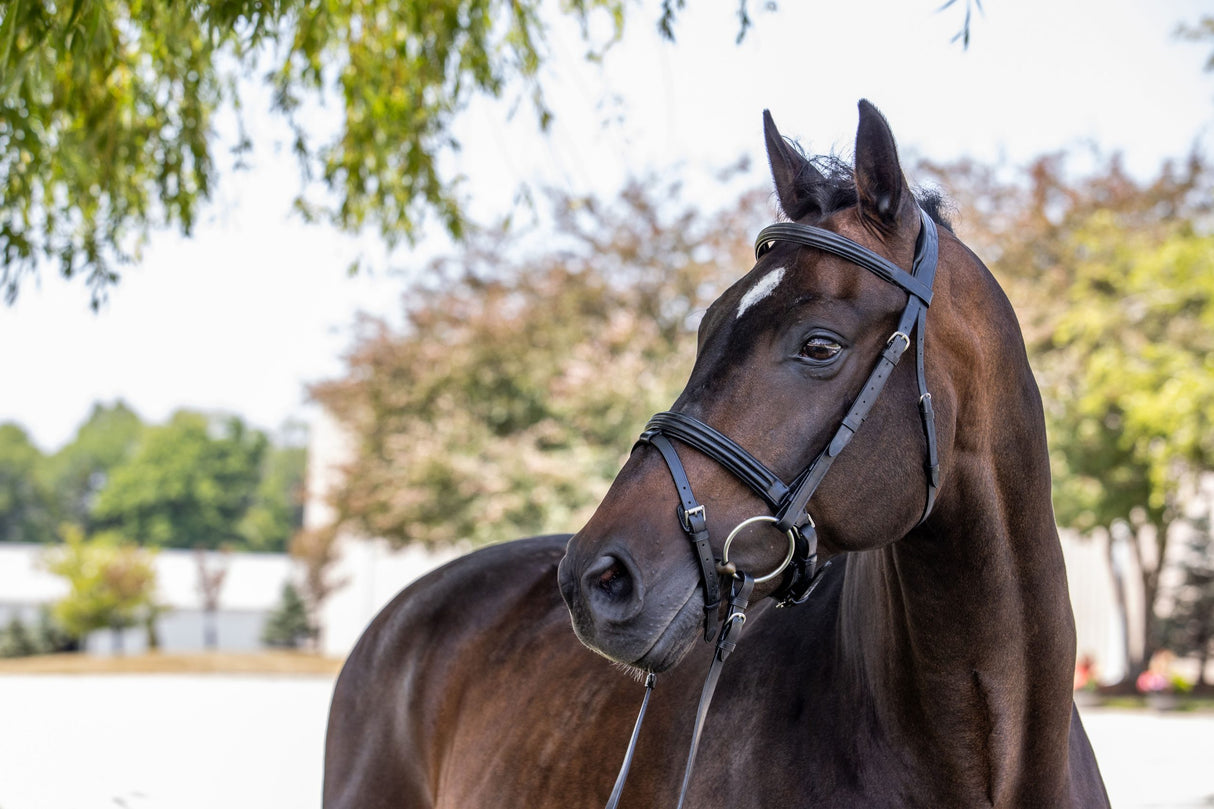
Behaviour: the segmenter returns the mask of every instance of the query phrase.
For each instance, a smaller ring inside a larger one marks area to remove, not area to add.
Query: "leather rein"
[[[840,256],[906,291],[909,296],[898,323],[864,385],[826,447],[792,482],[786,483],[744,448],[706,423],[686,414],[666,411],[652,417],[636,442],[657,448],[669,470],[679,498],[678,519],[691,544],[700,569],[704,594],[705,642],[717,636],[713,659],[703,687],[678,804],[679,809],[684,805],[703,726],[723,663],[735,647],[746,619],[745,612],[755,584],[784,576],[773,596],[781,607],[805,603],[830,563],[817,568],[817,533],[808,504],[832,465],[866,419],[897,364],[914,341],[919,410],[927,445],[925,461],[926,497],[919,525],[931,514],[939,484],[939,466],[934,413],[925,375],[925,325],[938,259],[938,236],[934,222],[920,209],[921,226],[910,273],[864,246],[826,229],[795,223],[777,223],[762,229],[755,243],[756,259],[760,258],[778,242],[790,242]],[[684,443],[719,463],[766,502],[772,513],[757,515],[738,524],[725,539],[720,560],[715,559],[710,543],[705,507],[696,500],[688,477],[672,441]],[[729,546],[744,528],[755,523],[771,523],[789,538],[789,551],[778,568],[758,578],[739,570],[728,559]],[[657,675],[647,674],[645,694],[621,769],[605,809],[617,809]],[[727,613],[718,633],[716,629],[721,602],[721,580],[726,578],[730,588]]]

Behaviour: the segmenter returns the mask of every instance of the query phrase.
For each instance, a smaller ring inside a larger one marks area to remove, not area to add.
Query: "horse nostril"
[[[586,570],[583,579],[584,587],[590,596],[603,595],[608,601],[619,602],[625,601],[633,594],[634,588],[633,579],[625,564],[615,556],[602,556]]]
[[[624,599],[632,592],[631,580],[622,566],[616,562],[598,577],[597,584],[598,588],[614,599]]]

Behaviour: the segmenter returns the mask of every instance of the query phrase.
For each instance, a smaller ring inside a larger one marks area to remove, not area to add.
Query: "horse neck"
[[[876,727],[905,735],[912,748],[936,764],[951,760],[955,766],[940,788],[966,793],[950,797],[968,805],[986,799],[997,805],[1061,805],[1067,789],[1065,761],[1069,728],[1075,639],[1064,566],[1051,506],[1049,468],[1041,403],[1021,347],[994,363],[1003,369],[982,384],[996,386],[994,395],[958,398],[969,411],[959,412],[951,462],[932,520],[900,541],[879,550],[849,556],[840,615],[843,663],[856,679],[857,697],[874,706]],[[1008,363],[1021,374],[1007,374]]]

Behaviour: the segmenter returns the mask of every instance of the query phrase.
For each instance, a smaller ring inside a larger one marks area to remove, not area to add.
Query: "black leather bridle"
[[[783,574],[785,579],[773,595],[781,606],[803,603],[814,589],[822,571],[817,568],[817,535],[808,504],[832,465],[866,419],[891,374],[914,338],[920,416],[926,440],[926,498],[919,525],[931,514],[939,484],[939,466],[934,414],[925,371],[926,312],[931,302],[938,257],[938,236],[934,222],[920,209],[921,226],[910,273],[857,242],[825,229],[796,223],[776,223],[762,230],[755,243],[756,258],[761,258],[776,242],[789,242],[821,250],[846,259],[905,291],[909,296],[898,323],[856,399],[825,448],[791,483],[786,483],[741,446],[700,419],[670,410],[653,415],[636,443],[656,447],[668,467],[679,497],[678,520],[690,541],[700,569],[704,592],[705,640],[712,641],[721,602],[721,578],[731,581],[729,609],[717,639],[715,656],[703,689],[679,802],[683,806],[703,724],[723,661],[736,645],[753,585]],[[676,439],[718,462],[766,502],[772,513],[744,520],[728,535],[718,561],[711,548],[705,507],[696,500],[689,479],[673,444]],[[757,579],[728,563],[728,546],[741,529],[754,522],[770,522],[789,537],[790,551],[779,568]],[[617,806],[655,679],[651,673],[646,682],[646,695],[608,809]]]
[[[919,385],[919,412],[928,446],[924,467],[927,477],[927,493],[919,523],[931,515],[940,481],[940,466],[936,446],[936,424],[924,366],[924,337],[938,254],[936,226],[925,212],[919,211],[921,224],[910,273],[846,237],[821,228],[787,222],[764,227],[755,243],[755,258],[760,258],[777,242],[792,242],[832,253],[907,291],[906,307],[868,379],[827,446],[789,485],[733,440],[696,418],[683,413],[661,412],[650,419],[637,442],[651,445],[662,455],[679,495],[678,520],[691,541],[704,583],[705,639],[710,641],[721,597],[718,564],[708,540],[707,518],[703,505],[697,502],[671,439],[685,443],[722,465],[767,503],[773,514],[750,519],[772,523],[789,536],[793,550],[784,581],[774,595],[782,605],[803,603],[812,588],[817,570],[817,534],[808,504],[832,465],[859,429],[914,336],[916,377]]]

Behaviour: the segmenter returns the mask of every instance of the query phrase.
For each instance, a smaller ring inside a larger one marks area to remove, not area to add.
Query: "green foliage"
[[[54,263],[65,277],[85,275],[96,306],[154,229],[172,227],[188,236],[216,185],[216,116],[222,108],[242,112],[241,83],[253,76],[267,81],[273,92],[273,109],[290,123],[303,182],[294,207],[304,215],[350,231],[374,228],[389,245],[414,238],[431,217],[457,238],[467,229],[460,179],[449,166],[460,145],[451,132],[453,119],[475,97],[509,98],[532,108],[543,130],[553,120],[538,77],[550,55],[548,23],[553,8],[536,0],[125,0],[6,0],[0,8],[0,284],[10,302],[42,261]],[[577,22],[588,59],[596,59],[623,34],[627,0],[561,0],[556,10]],[[656,24],[673,41],[675,18],[685,0],[662,0]],[[736,0],[739,42],[752,24],[747,0]],[[233,149],[237,166],[251,144],[242,124]],[[971,7],[979,0],[966,0],[962,39],[968,45]],[[334,128],[316,126],[322,106],[326,121],[337,111]]]
[[[1140,508],[1160,530],[1174,517],[1177,488],[1202,470],[1214,468],[1214,445],[1210,423],[1214,416],[1214,368],[1208,355],[1214,344],[1214,241],[1209,233],[1214,173],[1197,155],[1180,165],[1165,165],[1155,179],[1141,183],[1125,173],[1117,157],[1107,161],[1089,176],[1073,179],[1061,154],[1035,160],[1021,177],[1008,180],[989,168],[968,164],[929,167],[955,196],[963,215],[959,234],[990,262],[1019,311],[1029,352],[1045,397],[1055,479],[1055,506],[1060,523],[1083,530],[1130,518]]]
[[[751,232],[765,208],[754,196],[715,217],[659,205],[653,200],[675,195],[672,189],[649,190],[635,184],[612,206],[593,199],[555,199],[562,233],[553,252],[511,260],[515,246],[502,234],[479,234],[461,256],[436,268],[437,283],[408,297],[406,328],[397,334],[381,323],[370,323],[349,357],[346,377],[314,388],[314,395],[352,431],[356,453],[336,502],[341,517],[369,535],[436,545],[465,541],[480,544],[528,534],[577,528],[601,498],[645,419],[674,399],[692,362],[696,316],[719,290],[752,263],[742,233]]]
[[[44,459],[39,449],[33,444],[25,430],[14,424],[0,424],[0,541],[19,542],[49,542],[55,538],[52,499],[44,480]]]
[[[974,215],[961,223],[960,235],[990,262],[1019,311],[1030,355],[1044,396],[1050,440],[1055,512],[1060,524],[1082,531],[1117,525],[1131,528],[1129,539],[1144,592],[1142,623],[1148,643],[1140,667],[1163,637],[1155,609],[1160,592],[1161,561],[1167,558],[1171,524],[1183,514],[1181,493],[1214,468],[1214,239],[1210,233],[1214,210],[1214,172],[1199,155],[1164,167],[1155,178],[1143,183],[1126,174],[1117,158],[1104,161],[1095,172],[1075,180],[1060,154],[1037,159],[1021,177],[1009,181],[996,170],[967,163],[933,168],[946,188],[955,191],[959,209]]]
[[[240,521],[238,529],[244,544],[249,550],[284,552],[291,537],[303,523],[304,480],[307,452],[305,446],[269,446],[266,451],[259,478],[252,501]]]
[[[96,498],[107,483],[110,471],[128,458],[137,444],[144,426],[138,415],[123,402],[119,401],[111,406],[95,403],[89,417],[80,427],[72,441],[47,460],[48,487],[54,492],[57,520],[81,526],[87,533],[96,528],[91,515]]]
[[[263,433],[250,429],[238,418],[211,419],[201,414],[184,411],[176,413],[166,425],[147,429],[138,447],[128,460],[113,469],[109,481],[97,498],[93,515],[99,525],[114,529],[142,545],[214,549],[244,543],[239,526],[253,500],[269,441]]]
[[[1179,487],[1203,471],[1214,469],[1214,237],[1195,234],[1183,220],[1155,232],[1127,229],[1111,211],[1097,213],[1072,235],[1073,278],[1064,310],[1056,320],[1053,338],[1042,352],[1042,369],[1054,384],[1054,444],[1066,465],[1061,490],[1061,516],[1081,527],[1110,524],[1113,519],[1129,519],[1132,508],[1143,507],[1150,522],[1162,530],[1177,516]]]
[[[264,645],[277,648],[299,648],[317,633],[309,620],[307,608],[295,587],[289,582],[284,584],[279,606],[268,616],[261,635],[261,640]]]
[[[414,236],[425,214],[434,214],[456,236],[465,225],[454,178],[439,171],[440,160],[459,146],[449,133],[452,117],[477,94],[498,97],[515,84],[531,97],[543,125],[551,118],[534,77],[548,53],[538,3],[501,0],[272,0],[153,2],[146,0],[75,0],[71,3],[10,0],[0,6],[0,188],[6,189],[0,211],[0,283],[11,302],[23,277],[44,260],[55,262],[65,277],[85,273],[96,303],[118,276],[118,264],[131,260],[151,229],[172,225],[188,235],[215,183],[215,113],[225,103],[241,109],[237,76],[262,74],[275,90],[275,109],[286,116],[296,132],[295,149],[306,177],[320,179],[321,194],[300,193],[299,209],[352,231],[374,224],[389,242]],[[624,0],[566,0],[563,9],[580,20],[587,38],[591,14],[604,11],[620,32]],[[342,117],[336,134],[318,136],[306,110],[322,99],[337,98]]]
[[[24,657],[36,654],[38,650],[34,639],[26,626],[15,614],[6,626],[0,628],[0,658]]]
[[[70,528],[65,531],[65,544],[47,552],[45,563],[49,571],[68,580],[70,594],[52,608],[54,617],[69,634],[77,638],[83,638],[93,631],[106,628],[117,630],[134,625],[152,605],[156,582],[150,552],[139,548],[115,533],[99,534],[87,539],[79,529]]]
[[[209,196],[214,169],[209,147],[212,116],[222,94],[215,63],[218,49],[231,37],[217,35],[201,13],[202,3],[166,3],[137,0],[77,0],[71,3],[12,0],[0,7],[0,184],[6,191],[0,211],[0,281],[11,301],[21,276],[43,259],[57,263],[64,277],[85,272],[96,294],[117,277],[114,264],[128,259],[151,225],[172,224],[189,233],[197,214],[198,201]]]
[[[37,623],[32,628],[20,620],[15,614],[6,626],[0,628],[0,658],[48,654],[76,650],[77,642],[66,633],[63,628],[56,623],[48,608],[40,611]]]
[[[1214,15],[1208,15],[1203,17],[1197,22],[1191,25],[1182,25],[1178,32],[1180,36],[1195,41],[1214,40]],[[1214,71],[1214,52],[1212,52],[1205,65],[1205,71]]]
[[[34,639],[38,654],[45,654],[78,651],[80,642],[70,634],[56,619],[52,608],[45,607],[40,608],[37,622],[34,629]]]
[[[52,542],[59,539],[59,526],[73,526],[87,534],[113,528],[135,542],[157,546],[219,548],[282,552],[302,523],[306,431],[297,429],[280,444],[272,445],[262,432],[249,429],[239,418],[213,417],[182,411],[163,426],[148,426],[122,401],[108,406],[97,403],[70,443],[47,458],[17,425],[0,425],[0,541]]]

